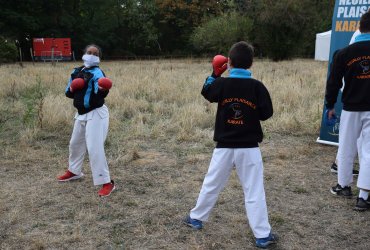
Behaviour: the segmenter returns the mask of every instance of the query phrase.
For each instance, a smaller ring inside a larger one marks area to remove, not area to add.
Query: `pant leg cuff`
[[[110,177],[102,177],[100,178],[95,178],[93,181],[95,186],[102,185],[108,183],[112,182],[111,181]]]
[[[201,218],[195,215],[194,215],[191,211],[189,215],[191,219],[194,219],[199,220],[203,222],[207,222],[208,220],[208,218]]]
[[[81,170],[79,171],[70,167],[69,166],[68,171],[69,171],[74,174],[77,175],[79,175],[83,172]]]

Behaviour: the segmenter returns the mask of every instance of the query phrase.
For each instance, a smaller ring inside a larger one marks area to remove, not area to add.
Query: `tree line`
[[[334,4],[334,0],[211,0],[204,1],[196,0],[39,0],[0,0],[1,7],[0,18],[0,59],[13,54],[13,59],[18,56],[17,47],[27,52],[32,46],[32,38],[49,37],[70,37],[72,41],[72,48],[77,56],[80,56],[85,45],[92,43],[100,45],[103,50],[103,57],[110,58],[149,55],[159,56],[168,55],[199,55],[221,53],[226,53],[231,44],[240,40],[248,41],[254,45],[258,55],[276,60],[280,60],[295,57],[312,57],[314,53],[315,39],[315,34],[330,29]],[[24,52],[26,58],[30,55]]]

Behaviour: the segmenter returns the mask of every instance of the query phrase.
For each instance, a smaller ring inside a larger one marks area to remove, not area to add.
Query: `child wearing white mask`
[[[94,185],[102,185],[102,188],[98,191],[99,196],[109,196],[114,189],[115,191],[115,185],[113,181],[110,177],[107,161],[105,156],[104,143],[107,135],[109,122],[109,114],[107,106],[104,103],[104,98],[108,95],[109,90],[101,88],[98,84],[98,80],[106,75],[99,67],[101,53],[101,49],[96,45],[92,44],[85,47],[85,53],[82,58],[85,65],[74,69],[65,91],[66,96],[73,99],[73,104],[77,111],[69,147],[69,165],[68,169],[65,173],[57,178],[59,182],[64,182],[78,179],[83,177],[82,166],[86,151],[88,152],[90,165],[93,177],[93,181]],[[76,85],[74,79],[81,78],[82,85]]]
[[[100,62],[100,60],[99,56],[92,54],[84,54],[82,58],[82,60],[84,61],[84,65],[87,69],[88,68],[95,66],[98,66]],[[88,52],[91,53],[91,51]]]

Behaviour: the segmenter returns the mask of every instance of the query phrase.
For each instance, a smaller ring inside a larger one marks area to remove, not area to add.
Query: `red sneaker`
[[[57,177],[58,181],[63,182],[79,179],[79,178],[83,177],[83,173],[81,173],[78,175],[77,175],[73,173],[68,170],[62,175]]]
[[[98,193],[100,197],[105,197],[110,195],[116,188],[113,180],[109,183],[103,184],[102,188],[100,189]]]

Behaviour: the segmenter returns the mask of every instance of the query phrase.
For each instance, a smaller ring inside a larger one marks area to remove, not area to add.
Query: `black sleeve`
[[[77,76],[76,75],[82,67],[80,68],[78,68],[74,69],[74,70],[71,74],[71,76],[69,80],[69,84],[68,83],[65,93],[66,97],[73,99],[74,97],[74,93],[72,93],[68,87],[73,79]]]
[[[66,97],[73,99],[74,97],[74,93],[73,93],[68,89],[65,93]]]
[[[210,102],[218,102],[220,97],[222,86],[222,77],[219,77],[215,79],[213,76],[207,78],[204,85],[203,86],[201,93],[204,97],[206,99]]]
[[[259,119],[263,121],[267,120],[269,118],[273,115],[273,107],[270,95],[266,87],[265,87],[262,83],[258,85],[257,90],[257,107],[259,114]]]
[[[102,98],[104,98],[108,95],[109,91],[110,90],[104,90],[98,89],[98,91],[97,95]]]
[[[333,109],[336,102],[339,91],[342,87],[343,84],[342,79],[344,75],[345,69],[345,64],[343,61],[343,51],[336,51],[333,56],[332,64],[330,66],[330,70],[328,80],[327,78],[326,91],[325,97],[326,103],[326,107],[329,109]]]

